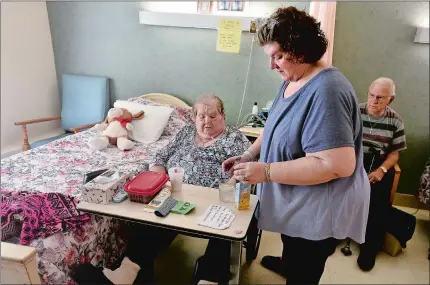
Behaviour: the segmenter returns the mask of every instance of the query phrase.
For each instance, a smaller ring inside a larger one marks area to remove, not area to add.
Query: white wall
[[[60,104],[49,21],[45,2],[1,2],[1,153],[2,157],[18,152],[22,146],[22,135],[21,128],[13,124],[18,121],[57,116],[60,116]],[[28,125],[30,143],[38,139],[49,137],[52,133],[60,133],[60,125],[58,121]]]

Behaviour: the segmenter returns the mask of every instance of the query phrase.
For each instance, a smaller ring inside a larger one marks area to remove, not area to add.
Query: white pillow
[[[143,119],[139,120],[132,120],[133,129],[130,133],[130,138],[135,141],[145,143],[150,143],[154,142],[158,140],[162,134],[169,120],[171,114],[173,110],[173,108],[162,106],[154,106],[139,104],[139,103],[121,100],[117,100],[114,104],[114,107],[119,108],[123,108],[134,114],[140,111],[144,111],[144,115]]]

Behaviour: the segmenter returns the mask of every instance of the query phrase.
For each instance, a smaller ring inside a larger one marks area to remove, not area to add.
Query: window
[[[216,8],[215,12],[226,11],[244,12],[245,6],[245,1],[213,1],[216,2]],[[250,3],[248,2],[247,2],[248,4]]]
[[[226,15],[231,14],[229,15],[233,14],[228,12],[240,12],[244,12],[246,8],[245,7],[245,3],[250,3],[246,1],[197,1],[197,12],[199,13],[210,14],[222,14],[227,11]]]
[[[197,11],[198,13],[207,14],[211,14],[212,10],[212,1],[198,1],[197,6]]]

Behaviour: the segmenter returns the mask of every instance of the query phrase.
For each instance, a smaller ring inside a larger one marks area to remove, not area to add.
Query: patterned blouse
[[[195,125],[188,125],[180,131],[168,146],[159,151],[150,163],[150,167],[157,165],[163,166],[167,170],[172,167],[182,167],[184,170],[184,183],[194,185],[207,187],[211,186],[217,189],[218,185],[217,179],[222,182],[228,181],[230,177],[222,173],[221,165],[223,161],[230,157],[240,155],[250,146],[250,142],[241,132],[236,129],[231,127],[227,127],[225,133],[216,141],[212,145],[205,147],[198,147],[195,141],[196,129]]]
[[[421,179],[420,188],[417,196],[422,203],[426,204],[430,204],[430,157],[429,157],[425,165],[424,171],[423,172],[421,176]]]

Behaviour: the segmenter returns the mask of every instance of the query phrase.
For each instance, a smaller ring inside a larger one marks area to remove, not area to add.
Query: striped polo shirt
[[[374,150],[380,151],[381,156],[385,156],[389,153],[395,151],[400,151],[406,149],[406,137],[405,137],[403,120],[394,110],[387,106],[383,115],[378,118],[368,114],[367,103],[362,103],[360,106],[360,110],[363,123],[363,149],[364,153],[374,153]]]

